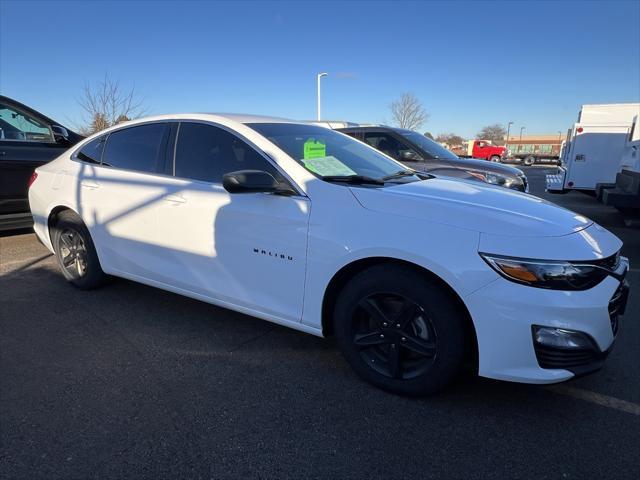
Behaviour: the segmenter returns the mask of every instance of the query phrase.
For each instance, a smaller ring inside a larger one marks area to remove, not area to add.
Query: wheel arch
[[[81,218],[79,214],[73,209],[66,205],[59,205],[51,209],[48,216],[47,223],[47,229],[49,236],[50,241],[52,240],[51,233],[51,229],[56,223],[59,215],[64,211],[70,211],[77,215],[80,219]]]
[[[338,270],[330,280],[323,296],[321,317],[323,337],[333,336],[332,313],[340,291],[355,275],[370,267],[382,264],[392,264],[401,265],[419,272],[423,277],[440,285],[447,293],[449,297],[456,305],[464,319],[467,343],[466,350],[470,360],[477,369],[478,360],[478,343],[474,324],[468,308],[458,293],[441,277],[424,267],[409,261],[390,257],[368,257],[352,261]]]

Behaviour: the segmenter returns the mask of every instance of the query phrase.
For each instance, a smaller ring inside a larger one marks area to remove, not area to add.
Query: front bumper
[[[490,378],[527,383],[555,383],[599,369],[612,347],[627,297],[628,287],[610,276],[595,287],[585,291],[563,291],[540,289],[517,284],[500,278],[465,298],[476,329],[479,357],[479,375]],[[593,340],[592,351],[569,352],[538,347],[533,340],[531,328],[535,325],[583,332]]]

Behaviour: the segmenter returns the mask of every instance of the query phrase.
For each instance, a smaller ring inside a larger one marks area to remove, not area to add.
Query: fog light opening
[[[592,341],[586,333],[559,328],[537,326],[533,326],[533,339],[537,344],[551,347],[569,349],[593,349],[594,346]]]

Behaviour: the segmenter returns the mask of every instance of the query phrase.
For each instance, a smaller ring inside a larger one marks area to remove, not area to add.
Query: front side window
[[[357,176],[365,177],[381,181],[398,173],[403,167],[382,154],[358,141],[347,136],[326,128],[313,125],[286,123],[254,123],[247,125],[276,145],[312,173],[325,179],[339,177],[347,178]]]
[[[17,110],[4,104],[0,104],[0,140],[13,141],[42,142],[55,142],[54,137],[50,127],[28,114]]]
[[[365,133],[364,138],[366,143],[389,156],[397,160],[401,160],[402,151],[407,150],[408,148],[391,135],[384,133],[369,132],[371,133]]]
[[[105,144],[106,136],[101,136],[89,142],[85,145],[77,152],[76,157],[78,159],[85,162],[99,164],[101,160]]]
[[[175,176],[212,183],[222,184],[223,174],[241,170],[255,170],[266,171],[279,181],[283,182],[285,178],[268,161],[253,148],[245,142],[231,133],[221,128],[201,123],[182,122],[179,126],[175,157]]]
[[[435,159],[458,160],[459,157],[438,143],[419,133],[411,130],[401,129],[396,130],[399,134],[406,138],[415,145],[430,158]]]
[[[158,173],[163,171],[165,150],[169,127],[167,123],[155,123],[135,126],[112,132],[108,137],[102,158],[102,164],[106,166],[149,173]]]

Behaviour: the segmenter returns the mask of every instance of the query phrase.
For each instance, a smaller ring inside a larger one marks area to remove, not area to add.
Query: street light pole
[[[523,130],[527,127],[523,126],[522,126],[520,130],[520,135],[519,140],[520,144],[522,140],[522,134]]]
[[[508,153],[508,149],[509,137],[510,130],[511,124],[512,126],[514,122],[510,121],[509,123],[508,121],[508,126],[505,145],[505,149]]]
[[[321,82],[321,78],[328,75],[328,74],[323,72],[317,75],[317,120],[320,121],[321,119],[321,85],[320,87]]]

